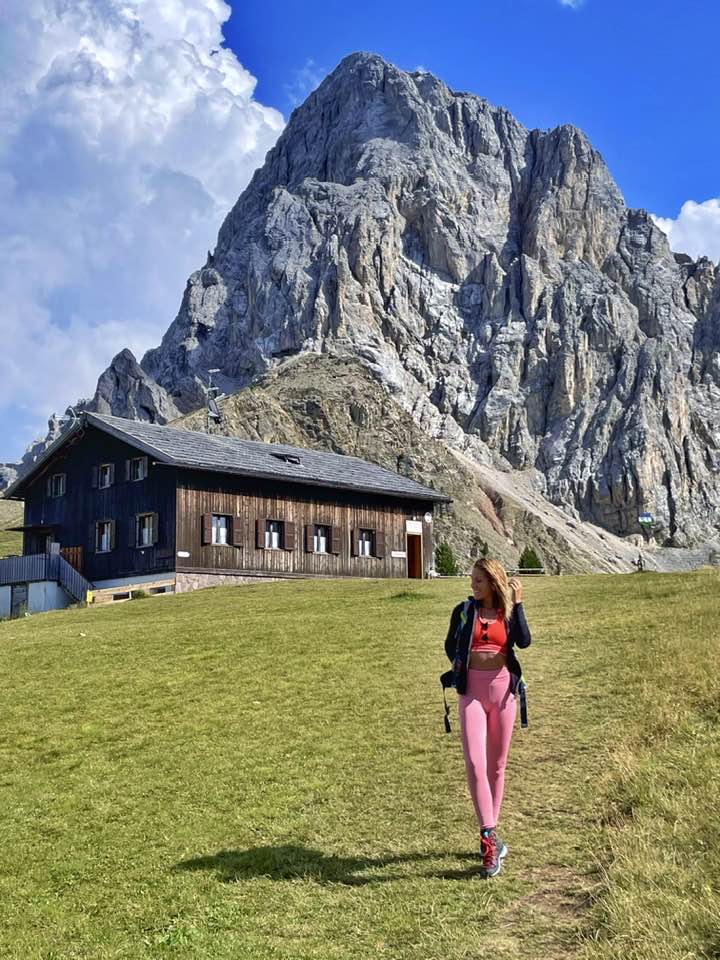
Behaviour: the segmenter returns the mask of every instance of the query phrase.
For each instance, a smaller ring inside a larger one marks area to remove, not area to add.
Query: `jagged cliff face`
[[[165,420],[173,409],[188,411],[203,403],[207,369],[219,367],[223,388],[239,388],[292,353],[315,352],[359,357],[424,430],[486,465],[537,471],[538,485],[549,499],[618,534],[635,533],[640,511],[655,515],[659,540],[676,544],[716,537],[720,480],[720,281],[714,264],[671,254],[665,237],[644,211],[628,210],[602,159],[580,131],[567,125],[548,132],[528,131],[508,113],[471,94],[455,93],[428,73],[406,74],[373,55],[348,57],[292,116],[286,130],[222,226],[214,253],[188,283],[180,311],[159,347],[142,358],[143,418]],[[114,365],[107,377],[113,388],[100,391],[114,413],[126,416],[124,376]]]
[[[540,553],[549,572],[571,573],[592,571],[625,572],[632,570],[639,548],[586,523],[572,521],[559,509],[554,509],[532,488],[532,478],[523,470],[505,475],[480,465],[427,435],[393,397],[379,387],[374,375],[356,359],[306,353],[289,358],[247,388],[221,401],[222,423],[213,427],[213,432],[267,442],[330,450],[341,454],[361,457],[435,488],[452,497],[454,502],[435,511],[434,532],[435,542],[448,541],[463,570],[467,570],[484,549],[510,566],[515,566],[524,547],[530,544]],[[199,410],[173,422],[173,426],[202,431],[207,429],[206,410]],[[662,569],[663,558],[658,550],[649,563]]]

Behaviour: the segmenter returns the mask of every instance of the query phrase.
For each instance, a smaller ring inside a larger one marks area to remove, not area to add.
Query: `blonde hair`
[[[509,619],[513,608],[513,596],[504,567],[499,561],[492,559],[480,558],[473,563],[473,568],[482,569],[492,584],[495,605],[502,610],[505,619]]]

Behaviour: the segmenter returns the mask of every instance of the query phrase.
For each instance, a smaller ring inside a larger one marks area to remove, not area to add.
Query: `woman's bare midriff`
[[[506,658],[504,654],[498,651],[484,650],[476,651],[470,653],[469,668],[479,670],[494,670],[506,666]]]

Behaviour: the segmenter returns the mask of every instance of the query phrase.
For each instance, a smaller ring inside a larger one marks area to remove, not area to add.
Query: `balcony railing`
[[[92,589],[92,584],[88,581],[60,555],[56,554],[37,554],[4,558],[0,559],[0,586],[26,582],[33,582],[49,580],[56,581],[78,602],[86,601],[87,592]]]

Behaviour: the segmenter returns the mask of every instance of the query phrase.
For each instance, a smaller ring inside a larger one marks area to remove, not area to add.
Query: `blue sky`
[[[236,4],[224,34],[241,61],[258,79],[256,97],[286,113],[292,106],[291,98],[308,74],[322,75],[353,50],[370,50],[408,70],[420,65],[441,77],[454,89],[477,93],[510,110],[527,127],[546,128],[569,122],[582,128],[605,158],[629,204],[644,207],[661,216],[674,217],[686,199],[703,201],[720,193],[720,126],[717,107],[720,94],[720,4],[710,2],[651,0],[589,0],[574,6],[555,0],[505,0],[462,2],[409,3],[404,0],[371,0],[349,5],[338,0],[307,0],[269,4],[248,0]]]
[[[651,0],[520,0],[417,3],[371,0],[352,5],[336,0],[248,0],[227,5],[220,0],[122,0],[58,5],[52,0],[5,0],[0,38],[0,111],[4,124],[0,147],[0,318],[0,462],[16,461],[31,440],[44,434],[48,415],[93,392],[98,377],[119,350],[128,346],[138,358],[159,341],[178,310],[187,276],[201,265],[225,215],[278,136],[292,108],[350,51],[375,51],[405,69],[426,68],[456,89],[473,92],[509,109],[528,127],[547,128],[569,122],[581,127],[604,156],[629,205],[644,207],[660,219],[674,249],[720,259],[720,127],[718,120],[720,6],[710,2]]]

